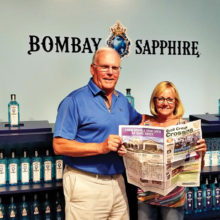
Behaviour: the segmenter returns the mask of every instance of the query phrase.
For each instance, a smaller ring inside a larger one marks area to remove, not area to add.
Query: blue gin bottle
[[[23,156],[20,160],[20,172],[21,170],[20,174],[21,184],[29,184],[30,182],[30,158],[28,157],[28,153],[26,149],[24,149],[23,152]]]
[[[193,187],[194,195],[194,213],[198,213],[202,212],[203,206],[203,195],[201,187]]]
[[[10,126],[14,127],[19,126],[20,122],[20,111],[18,102],[16,100],[16,96],[15,94],[11,94],[11,100],[8,105],[8,120],[9,126]]]
[[[64,219],[63,214],[64,213],[62,199],[61,201],[60,194],[61,193],[57,192],[56,197],[55,206],[55,210],[56,220],[60,220]]]
[[[52,207],[50,202],[49,199],[48,193],[45,193],[45,200],[43,204],[43,211],[44,219],[47,220],[51,220],[52,218]]]
[[[135,97],[131,96],[131,90],[132,89],[128,88],[126,90],[126,96],[130,104],[134,107],[134,98]]]
[[[30,218],[29,206],[27,202],[26,201],[26,196],[24,195],[22,195],[22,201],[19,206],[19,214],[20,218],[18,219],[23,220],[29,220]]]
[[[7,160],[4,156],[4,152],[2,150],[0,153],[0,186],[5,186],[7,183]]]
[[[201,185],[201,187],[203,195],[202,198],[203,196],[203,212],[206,212],[207,211],[206,202],[206,190],[207,192],[206,179]]]
[[[209,174],[208,178],[208,182],[206,192],[206,207],[207,211],[212,210],[213,206],[213,195],[214,191],[213,186],[214,188],[214,182],[211,174]]]
[[[58,155],[60,156],[55,156],[55,180],[58,181],[62,181],[63,175],[63,156],[62,156]]]
[[[193,211],[193,192],[192,188],[186,187],[186,198],[185,209],[185,213],[187,214],[191,214]]]
[[[34,157],[32,158],[31,165],[31,179],[33,183],[40,183],[42,180],[42,161],[41,157],[39,157],[38,151],[36,148],[34,152]]]
[[[6,218],[6,214],[4,204],[2,203],[2,199],[0,196],[0,220],[5,220]]]
[[[16,220],[18,218],[17,213],[17,207],[14,202],[14,198],[15,197],[11,196],[10,201],[10,203],[8,207],[8,219],[12,220]]]
[[[200,187],[196,187],[192,188],[194,189],[194,212],[197,213],[198,213],[202,212],[203,208],[203,192],[201,187],[199,186]],[[204,177],[201,174],[200,176],[200,184],[203,184],[205,181]]]
[[[54,177],[54,170],[53,157],[51,156],[50,155],[49,149],[47,149],[46,152],[46,154],[43,159],[44,173],[44,182],[52,182],[52,181]]]
[[[42,215],[41,210],[40,204],[38,200],[38,195],[36,194],[34,194],[33,204],[32,202],[31,207],[31,219],[36,220],[40,220],[41,218],[41,213]]]
[[[9,185],[16,185],[18,184],[19,176],[19,162],[18,158],[16,158],[15,152],[16,151],[12,150],[11,155],[11,157],[8,162],[8,177]]]

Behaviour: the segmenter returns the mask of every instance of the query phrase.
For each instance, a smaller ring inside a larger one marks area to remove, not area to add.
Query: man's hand
[[[127,152],[127,151],[124,145],[122,144],[118,149],[118,155],[121,156],[125,155]]]
[[[101,142],[99,146],[100,148],[100,154],[106,154],[110,152],[111,151],[117,152],[122,143],[121,137],[117,135],[109,135],[107,139],[102,143]]]

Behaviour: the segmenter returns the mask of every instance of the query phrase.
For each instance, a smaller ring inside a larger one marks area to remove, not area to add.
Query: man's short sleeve
[[[71,97],[66,97],[60,104],[58,108],[58,111],[55,126],[54,133],[54,137],[60,137],[72,140],[75,139],[77,131],[79,118],[78,110],[77,105],[73,98]]]
[[[132,125],[137,125],[141,123],[142,119],[142,115],[135,110],[131,105],[132,104],[128,103],[130,115],[130,119],[129,122],[130,120],[129,124]]]

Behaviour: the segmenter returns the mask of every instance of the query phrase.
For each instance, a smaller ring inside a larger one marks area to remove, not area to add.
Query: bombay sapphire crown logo
[[[126,35],[126,30],[120,22],[118,22],[110,28],[111,33],[106,42],[108,46],[115,49],[119,54],[121,58],[122,58],[129,55],[129,51],[131,44],[131,42]]]

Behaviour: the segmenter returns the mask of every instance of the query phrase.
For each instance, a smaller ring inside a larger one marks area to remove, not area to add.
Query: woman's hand
[[[118,148],[118,152],[117,150],[119,156],[122,156],[126,154],[127,152],[127,151],[124,145],[122,145]]]
[[[207,146],[205,140],[206,139],[201,139],[197,141],[196,153],[197,152],[201,152],[202,154],[202,161],[201,168],[205,167],[204,166],[204,157],[207,150]]]
[[[196,153],[197,152],[202,152],[202,156],[204,157],[207,149],[207,145],[206,144],[205,139],[201,139],[197,141]]]

